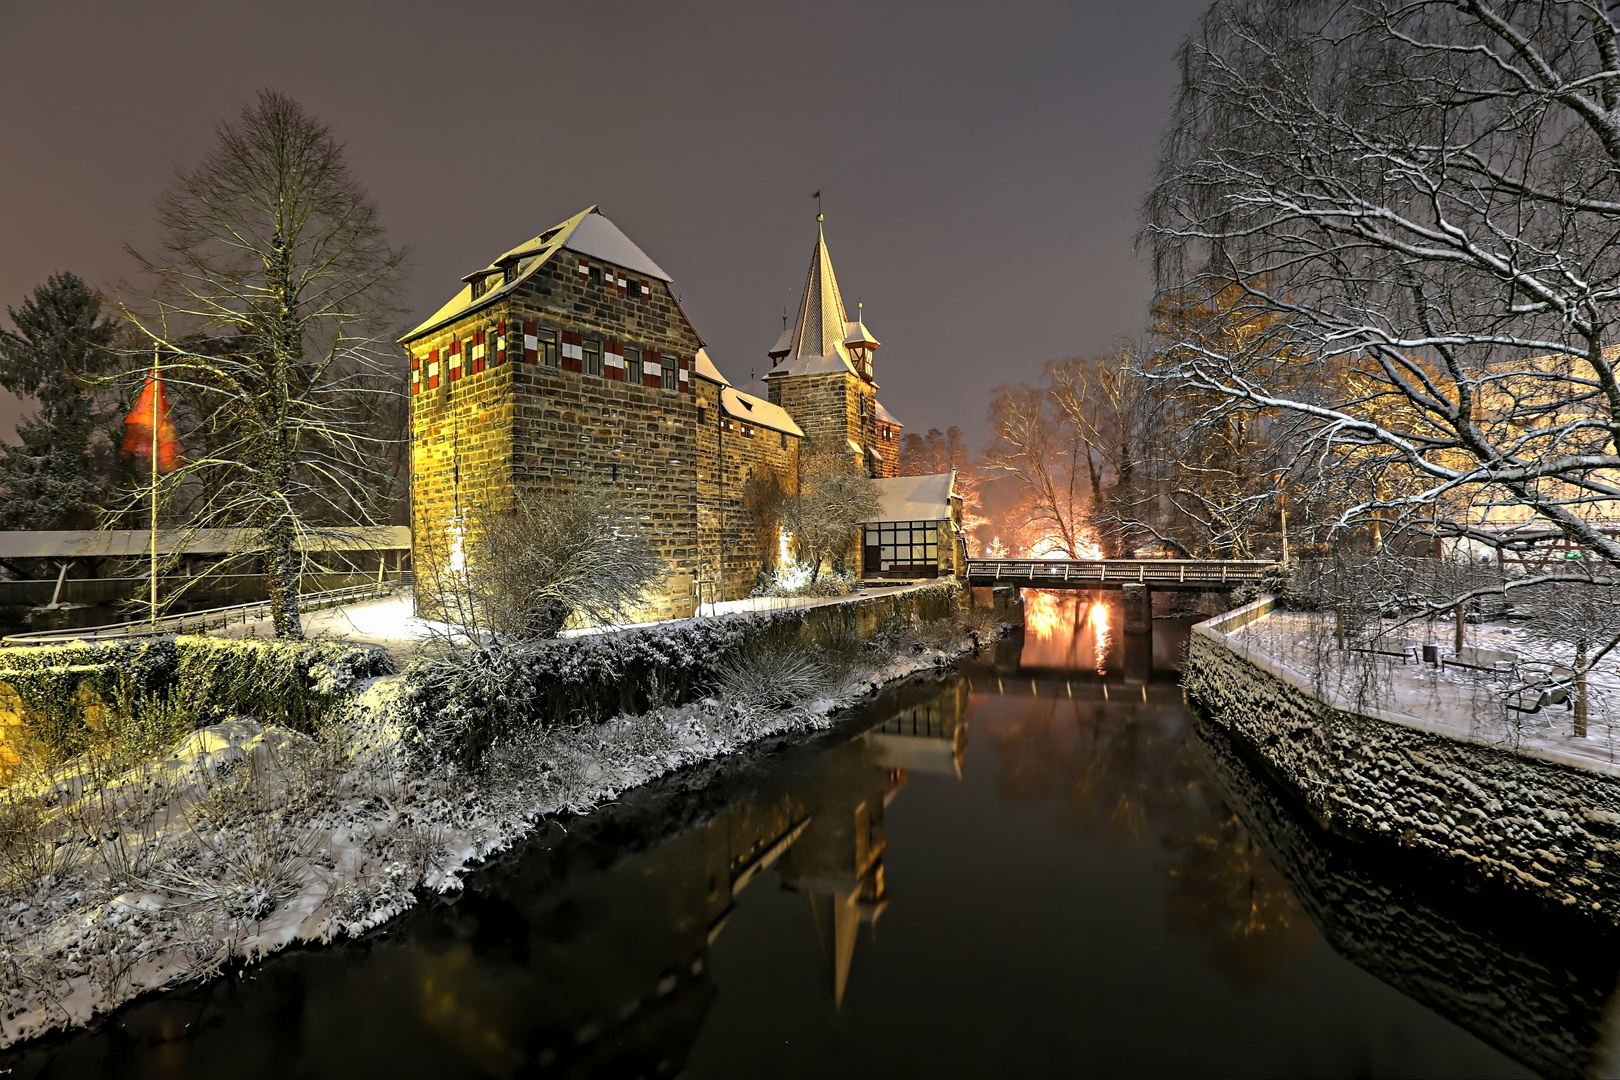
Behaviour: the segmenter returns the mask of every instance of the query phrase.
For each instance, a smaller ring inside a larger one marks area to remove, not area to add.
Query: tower
[[[880,343],[860,319],[849,321],[818,214],[818,232],[796,320],[768,353],[774,365],[765,378],[771,403],[786,409],[803,429],[812,449],[843,445],[861,468],[876,477],[897,475],[897,440],[891,444],[880,441],[879,415],[895,430],[899,425],[877,403],[873,356]]]

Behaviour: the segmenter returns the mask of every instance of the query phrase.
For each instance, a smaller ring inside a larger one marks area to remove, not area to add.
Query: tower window
[[[642,355],[641,350],[625,346],[623,352],[626,368],[626,382],[641,386],[643,377],[642,366]]]
[[[669,390],[676,389],[676,359],[672,357],[664,357],[662,361],[662,388]]]
[[[536,335],[537,343],[536,348],[538,361],[545,366],[558,367],[560,363],[557,335],[554,330],[540,329]]]
[[[585,340],[582,344],[583,361],[584,373],[600,377],[603,373],[601,342],[592,340]],[[597,268],[592,267],[593,274],[597,272]]]
[[[602,283],[602,271],[600,267],[595,265],[590,265],[588,273],[589,279],[591,283],[599,285]]]

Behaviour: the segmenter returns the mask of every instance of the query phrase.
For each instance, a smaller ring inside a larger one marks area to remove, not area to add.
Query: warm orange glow
[[[1026,634],[1032,634],[1044,640],[1051,640],[1063,630],[1059,599],[1055,593],[1031,590],[1024,593]]]
[[[1024,608],[1025,634],[1023,662],[1026,666],[1061,668],[1072,670],[1094,668],[1100,674],[1105,672],[1108,657],[1117,643],[1106,601],[1077,592],[1024,589],[1022,593]]]
[[[1093,654],[1097,672],[1102,675],[1105,670],[1105,660],[1112,642],[1112,637],[1107,608],[1103,602],[1097,601],[1091,605],[1089,616],[1094,636]]]
[[[1031,542],[1027,548],[1028,558],[1059,558],[1066,559],[1071,557],[1061,538],[1053,534],[1047,534]],[[1099,545],[1088,539],[1077,541],[1074,558],[1083,559],[1102,559],[1103,555]]]

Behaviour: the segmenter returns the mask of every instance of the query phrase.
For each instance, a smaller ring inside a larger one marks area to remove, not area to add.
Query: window
[[[627,382],[640,385],[643,379],[642,366],[642,352],[638,349],[626,346],[623,349],[626,370],[625,377]]]
[[[476,278],[471,283],[471,299],[476,300],[482,297],[486,291],[485,278]]]
[[[700,404],[697,409],[697,421],[699,426],[705,425],[706,420],[706,408]]]
[[[503,283],[509,284],[516,280],[518,268],[518,264],[515,262],[507,264],[504,268],[503,277]]]
[[[603,373],[602,349],[600,341],[586,340],[582,342],[583,363],[584,373],[600,377]],[[593,266],[593,273],[598,272]]]
[[[632,299],[640,299],[641,295],[641,284],[639,280],[630,280],[628,284],[628,296]]]
[[[558,367],[560,363],[557,335],[554,330],[540,329],[536,336],[537,342],[536,349],[538,362],[543,365],[553,367]]]
[[[588,276],[591,283],[600,285],[602,282],[602,271],[600,267],[593,265],[589,267]]]
[[[872,523],[866,526],[864,543],[866,567],[869,571],[914,571],[938,567],[938,522],[913,521]]]
[[[779,432],[780,440],[780,448],[786,449],[788,445],[788,435],[784,432]]]
[[[676,388],[676,359],[672,357],[665,357],[662,361],[662,389],[672,390]]]

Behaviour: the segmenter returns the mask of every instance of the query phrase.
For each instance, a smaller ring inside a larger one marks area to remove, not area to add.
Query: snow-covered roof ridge
[[[673,279],[593,204],[526,242],[508,250],[483,269],[464,275],[462,289],[431,316],[399,340],[403,342],[424,334],[511,293],[560,251],[565,249],[668,282]],[[472,283],[503,271],[509,266],[516,266],[511,279],[474,297]]]
[[[874,399],[874,403],[876,408],[876,419],[882,422],[898,427],[906,426],[891,414],[881,402]]]

